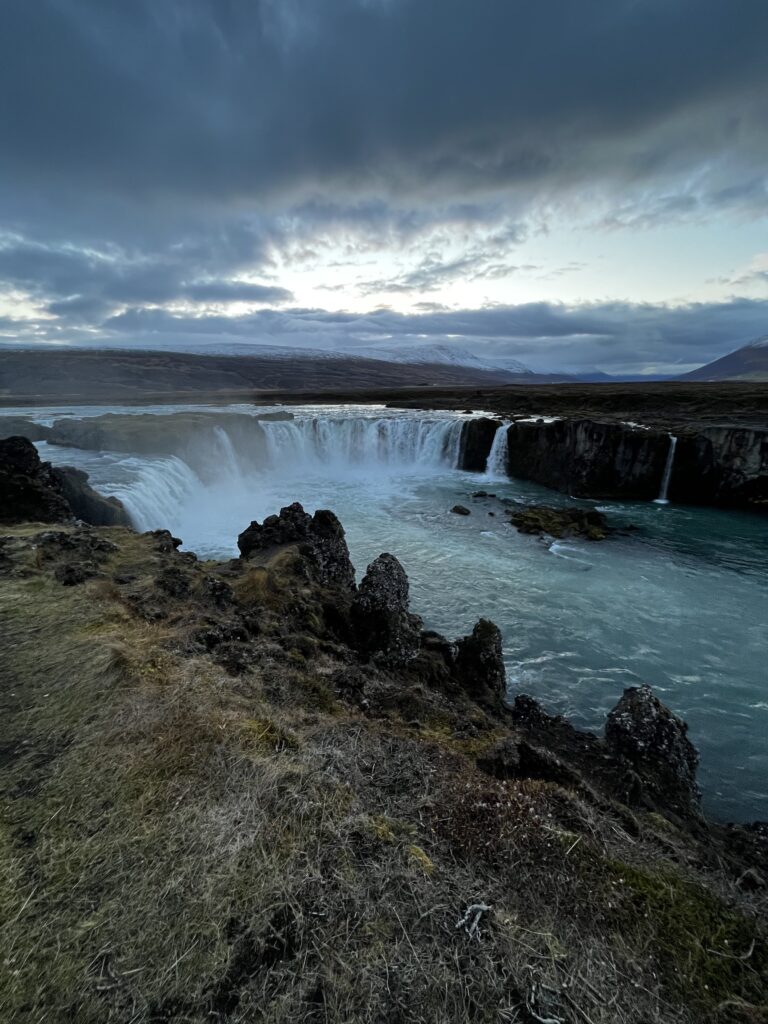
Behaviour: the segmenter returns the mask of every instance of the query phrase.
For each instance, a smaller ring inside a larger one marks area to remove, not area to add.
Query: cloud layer
[[[581,0],[309,0],[38,0],[6,4],[0,41],[0,307],[6,337],[72,341],[126,336],[125,325],[171,324],[175,335],[210,333],[258,340],[270,316],[257,310],[303,300],[284,278],[294,266],[312,266],[330,294],[405,296],[415,309],[420,296],[468,279],[483,284],[534,268],[521,249],[526,239],[570,218],[594,218],[594,231],[638,231],[677,221],[763,217],[768,209],[767,4],[751,0]],[[556,303],[422,314],[406,334],[467,337],[482,345],[538,338],[539,350],[568,364],[628,365],[634,357],[661,361],[662,352],[637,354],[637,333],[667,339],[667,363],[704,361],[713,354],[710,333],[686,304],[680,311],[594,301],[579,310]],[[733,301],[729,315],[713,304],[711,314],[735,344],[762,314],[757,301]],[[287,334],[304,332],[307,314],[286,312],[278,317]],[[679,324],[696,325],[699,343],[679,338]],[[396,314],[371,313],[375,333],[387,318]],[[311,314],[318,339],[324,318]],[[623,362],[612,353],[627,345]]]

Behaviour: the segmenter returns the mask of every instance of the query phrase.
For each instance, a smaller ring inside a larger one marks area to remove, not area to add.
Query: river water
[[[768,819],[768,531],[765,519],[741,513],[657,503],[596,503],[616,526],[636,525],[639,530],[601,542],[552,542],[519,534],[505,521],[503,502],[579,504],[566,496],[500,475],[503,453],[496,449],[486,476],[456,470],[461,417],[451,414],[411,413],[372,407],[308,407],[294,410],[296,421],[264,424],[268,451],[260,466],[214,421],[185,456],[85,451],[39,443],[41,454],[55,463],[81,466],[99,490],[120,496],[140,529],[167,527],[203,558],[236,555],[236,536],[253,519],[260,519],[297,499],[310,511],[322,506],[334,510],[343,523],[358,573],[383,550],[393,552],[403,564],[411,581],[412,607],[430,627],[452,636],[465,634],[480,615],[493,619],[502,629],[510,693],[528,692],[581,727],[597,730],[625,687],[646,682],[690,725],[690,736],[702,754],[700,777],[707,813],[724,820]],[[86,417],[104,409],[29,410],[25,412],[44,423],[61,416]],[[163,415],[183,407],[115,411],[157,413],[160,432]],[[466,518],[449,513],[457,501],[472,509]],[[482,488],[497,497],[472,498]],[[255,411],[230,405],[226,411]]]

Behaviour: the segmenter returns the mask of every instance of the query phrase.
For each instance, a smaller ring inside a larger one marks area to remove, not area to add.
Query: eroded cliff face
[[[117,499],[103,496],[89,486],[87,473],[71,467],[53,468],[49,462],[42,462],[35,447],[28,438],[13,436],[0,441],[0,524],[30,521],[53,523],[69,522],[78,519],[95,526],[131,525],[128,514]]]
[[[510,476],[528,480],[580,497],[650,500],[658,496],[669,447],[669,437],[666,433],[583,419],[548,422],[513,422],[509,428],[507,465]]]
[[[669,496],[673,501],[749,508],[760,511],[768,511],[768,430],[725,427],[710,427],[693,434],[682,434],[678,441],[675,463],[670,481]]]
[[[468,471],[481,472],[485,470],[488,457],[498,428],[502,425],[502,421],[486,417],[479,417],[465,422],[462,432],[458,468]]]
[[[551,422],[516,421],[509,424],[507,466],[509,476],[527,480],[579,497],[636,500],[653,500],[659,496],[670,449],[670,435],[664,431],[587,419],[564,419]],[[668,497],[674,502],[768,510],[768,430],[730,427],[709,427],[698,430],[684,429],[679,434],[669,485]],[[483,469],[493,440],[493,433],[482,425],[496,423],[492,419],[468,422],[462,441],[462,469]]]

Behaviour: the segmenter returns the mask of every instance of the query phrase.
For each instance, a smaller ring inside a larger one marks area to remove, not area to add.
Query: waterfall
[[[188,431],[163,430],[163,416],[157,416],[144,434],[114,435],[114,450],[76,448],[39,442],[40,451],[58,465],[76,465],[90,474],[92,487],[121,501],[137,530],[170,528],[183,536],[199,537],[201,524],[230,538],[233,517],[240,526],[249,516],[262,515],[299,496],[308,503],[332,481],[345,485],[400,489],[404,475],[418,480],[458,468],[464,418],[457,416],[422,416],[405,413],[322,414],[312,410],[297,410],[292,420],[261,420],[245,415],[233,417],[201,416]]]
[[[214,426],[214,434],[218,450],[217,454],[221,459],[220,466],[226,474],[234,478],[241,474],[241,468],[236,449],[229,435],[225,429],[220,426]]]
[[[669,504],[668,493],[670,480],[673,468],[677,440],[676,436],[669,434],[670,444],[664,471],[661,488],[659,496],[654,502],[658,504]]]
[[[507,467],[509,424],[503,423],[496,431],[486,463],[485,476],[490,480],[504,480],[508,479]]]
[[[457,418],[433,420],[410,417],[382,417],[378,418],[298,416],[291,422],[270,421],[261,423],[266,438],[267,460],[272,470],[302,466],[308,466],[385,467],[400,469],[457,468],[463,420]]]
[[[201,480],[186,463],[175,456],[165,458],[126,458],[120,461],[121,474],[124,478],[124,482],[109,484],[103,488],[105,492],[111,494],[122,502],[137,530],[147,530],[165,527],[174,522],[180,507],[184,506],[201,486]]]

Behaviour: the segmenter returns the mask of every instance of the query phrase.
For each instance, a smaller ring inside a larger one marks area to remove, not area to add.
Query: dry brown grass
[[[722,923],[719,899],[704,895],[695,867],[684,867],[685,840],[650,823],[642,836],[629,837],[618,818],[550,782],[493,780],[478,770],[474,757],[497,736],[478,715],[476,740],[453,736],[449,710],[436,712],[433,728],[420,735],[395,712],[373,720],[339,701],[329,685],[338,666],[330,654],[301,653],[294,630],[267,632],[248,671],[233,678],[206,655],[185,652],[172,622],[149,623],[103,580],[62,589],[24,548],[17,556],[22,571],[0,585],[4,765],[0,795],[0,914],[4,927],[0,1019],[21,1024],[66,1021],[86,1024],[252,1022],[481,1022],[589,1024],[698,1024],[725,997],[755,1004],[762,952],[708,979],[712,997],[699,998],[689,973],[677,988],[663,972],[659,956],[702,954],[707,972],[723,962],[725,947],[712,927],[690,945],[700,909]],[[112,565],[150,579],[158,557],[146,540],[129,535]],[[250,571],[240,583],[239,600],[263,607],[271,596],[273,566]],[[457,924],[470,904],[490,905],[473,936]],[[295,600],[294,581],[277,572]],[[685,921],[681,936],[674,933],[675,914]]]

